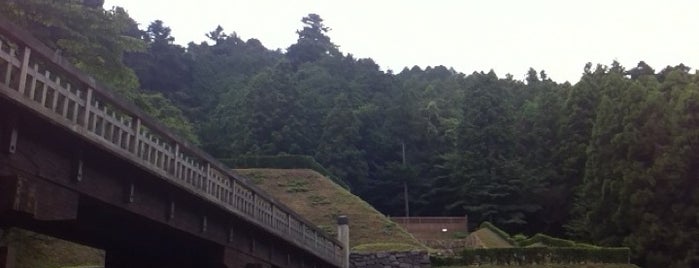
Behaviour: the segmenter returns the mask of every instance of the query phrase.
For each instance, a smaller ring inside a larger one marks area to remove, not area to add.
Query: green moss
[[[336,237],[337,235],[336,227],[333,226],[323,225],[316,226],[329,236],[332,237]]]
[[[278,183],[277,186],[281,187],[285,187],[286,189],[285,191],[288,193],[297,193],[308,192],[309,190],[307,186],[308,182],[304,180],[299,180],[295,179],[286,183]]]
[[[257,184],[261,183],[264,178],[261,174],[254,172],[253,173],[247,174],[247,177],[252,183]]]
[[[318,206],[327,205],[331,203],[328,199],[323,196],[313,194],[313,195],[308,196],[308,198],[310,201],[312,206]]]
[[[382,232],[387,235],[392,235],[397,226],[396,223],[392,222],[387,222],[383,225],[382,229]]]

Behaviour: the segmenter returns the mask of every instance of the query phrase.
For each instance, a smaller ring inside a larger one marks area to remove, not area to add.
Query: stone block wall
[[[429,256],[426,251],[410,251],[406,252],[384,252],[362,253],[352,253],[350,256],[350,268],[430,268],[431,266]]]

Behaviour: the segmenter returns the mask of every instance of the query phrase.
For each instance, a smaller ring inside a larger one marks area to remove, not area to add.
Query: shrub
[[[517,234],[513,236],[512,237],[518,244],[527,239],[527,236],[523,234]]]
[[[568,247],[583,248],[588,248],[592,249],[600,247],[589,244],[584,243],[580,243],[570,240],[552,237],[541,233],[537,233],[537,234],[527,239],[518,242],[520,247],[526,247],[537,243],[541,243],[547,246],[554,247],[559,247],[564,248]]]
[[[473,249],[465,249],[461,254],[461,258],[443,259],[445,258],[435,258],[439,264],[446,262],[450,265],[470,265],[483,264],[506,265],[558,264],[604,263],[629,263],[630,252],[629,248],[590,248],[554,247],[550,248],[544,247],[534,247],[530,248],[495,248],[485,249],[481,248]],[[434,262],[433,266],[442,266]]]
[[[497,227],[491,223],[487,221],[484,221],[480,226],[480,228],[486,228],[492,231],[503,239],[505,240],[513,246],[517,246],[518,244],[510,235],[501,229]]]
[[[457,231],[453,233],[452,237],[455,239],[466,239],[468,237],[469,233],[461,231]]]
[[[445,256],[430,256],[430,258],[431,266],[435,267],[448,266],[456,266],[461,265],[463,264],[463,260],[459,259],[460,258]]]
[[[525,247],[537,243],[541,243],[547,246],[556,247],[575,247],[576,243],[574,241],[557,238],[552,237],[544,234],[538,233],[530,238],[519,242],[519,246]]]

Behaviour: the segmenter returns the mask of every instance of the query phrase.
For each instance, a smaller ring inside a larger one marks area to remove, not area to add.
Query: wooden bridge
[[[312,224],[199,149],[177,136],[130,103],[125,101],[76,68],[25,31],[0,18],[0,228],[18,227],[103,249],[106,253],[105,267],[343,267],[345,250],[339,241],[326,235]]]

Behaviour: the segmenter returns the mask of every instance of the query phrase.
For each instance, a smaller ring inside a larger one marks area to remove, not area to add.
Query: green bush
[[[247,168],[266,168],[289,169],[311,169],[327,177],[337,184],[346,189],[349,189],[348,185],[340,178],[333,176],[330,172],[317,162],[313,157],[305,155],[278,155],[274,156],[264,155],[251,155],[249,156],[243,156],[236,158],[220,159],[221,162],[231,167],[240,169]]]
[[[480,228],[486,228],[492,231],[503,239],[505,240],[513,246],[517,246],[518,244],[508,233],[497,227],[491,223],[487,221],[484,221],[480,226]]]
[[[518,243],[518,244],[522,242],[523,241],[528,239],[526,235],[522,234],[517,234],[511,237]]]
[[[462,251],[461,258],[434,258],[437,262],[433,262],[433,266],[443,266],[442,263],[447,263],[450,265],[466,265],[483,264],[506,265],[558,264],[575,264],[598,263],[629,263],[630,252],[629,248],[590,248],[554,247],[550,248],[544,247],[533,247],[531,248],[495,248],[485,249],[481,248],[473,249],[466,249]]]
[[[433,267],[454,266],[462,265],[463,263],[464,262],[460,259],[455,257],[439,256],[430,256],[430,260],[432,268]]]
[[[584,248],[591,248],[589,249],[599,248],[599,247],[592,245],[584,243],[580,243],[570,240],[552,237],[541,233],[538,233],[530,238],[523,240],[517,242],[520,247],[525,247],[529,246],[533,244],[540,243],[544,244],[545,246],[554,247],[567,248],[565,247]]]
[[[453,233],[452,236],[455,239],[466,239],[470,233],[461,231],[457,231]]]
[[[520,247],[525,247],[537,243],[541,243],[547,246],[556,247],[576,247],[576,242],[569,240],[562,239],[549,236],[544,234],[538,233],[530,238],[519,242]]]

